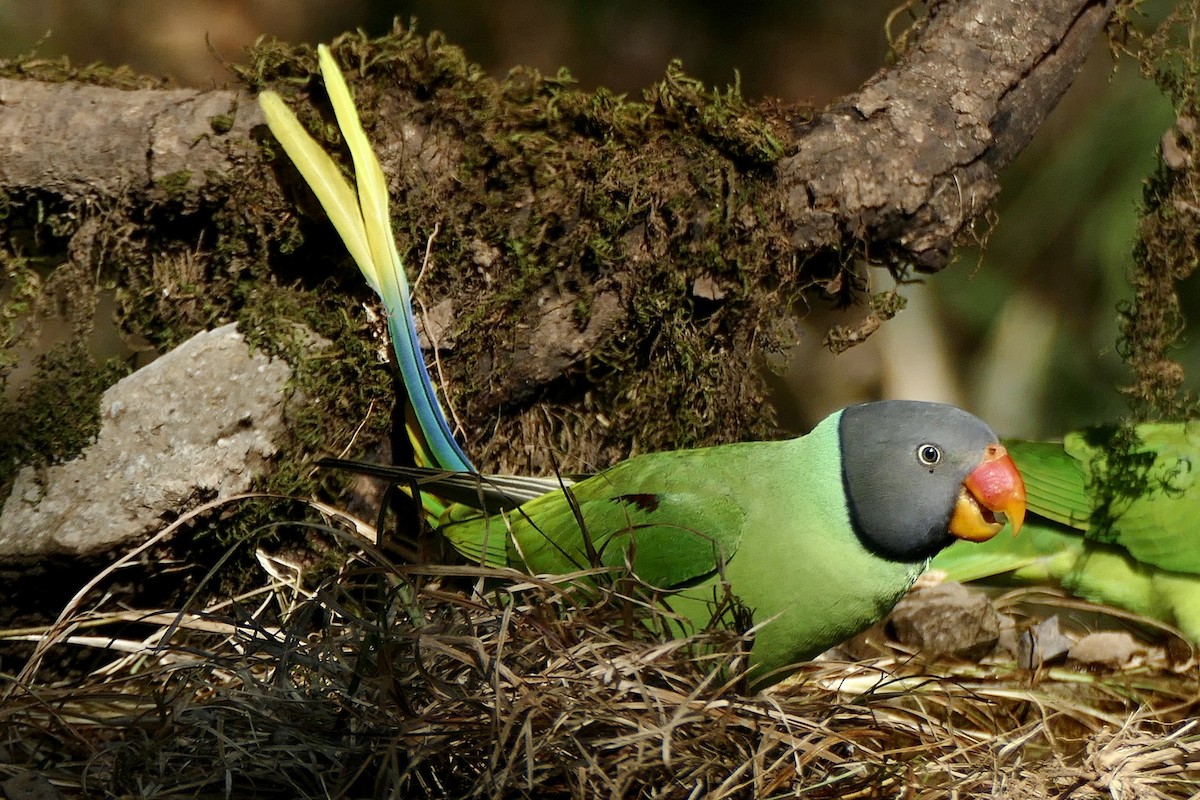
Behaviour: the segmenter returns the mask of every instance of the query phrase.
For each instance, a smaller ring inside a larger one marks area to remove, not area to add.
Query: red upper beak
[[[988,446],[982,463],[967,476],[953,512],[949,530],[954,537],[975,542],[987,541],[1002,529],[1004,522],[995,515],[1002,514],[1011,522],[1014,536],[1020,530],[1026,512],[1026,495],[1023,479],[1004,447],[997,443]]]

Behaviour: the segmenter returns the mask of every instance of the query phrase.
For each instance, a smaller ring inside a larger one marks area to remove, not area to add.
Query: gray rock
[[[1129,666],[1137,659],[1146,657],[1149,649],[1125,631],[1103,631],[1089,634],[1085,636],[1071,646],[1067,658],[1082,665],[1115,668]]]
[[[1018,667],[1022,669],[1033,670],[1041,668],[1045,664],[1061,660],[1072,646],[1073,639],[1062,632],[1057,615],[1053,615],[1030,627],[1007,626],[1002,632],[1001,646],[1012,654]]]
[[[40,469],[22,468],[0,515],[0,559],[14,559],[54,553],[79,555],[102,551],[161,529],[166,521],[200,502],[247,491],[286,437],[284,417],[285,387],[292,373],[288,363],[251,350],[233,324],[200,334],[109,388],[101,400],[102,427],[94,443],[73,461]]]
[[[65,796],[42,774],[30,771],[23,771],[0,783],[0,791],[7,800],[64,800]]]
[[[983,657],[993,650],[999,636],[999,622],[997,613],[986,595],[981,592],[970,590],[957,582],[916,589],[900,601],[893,610],[888,624],[896,639],[929,655],[949,654],[971,659]]]

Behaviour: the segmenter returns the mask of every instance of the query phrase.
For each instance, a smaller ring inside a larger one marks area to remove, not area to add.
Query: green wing
[[[1027,495],[1027,511],[1070,527],[1086,530],[1092,509],[1092,501],[1088,491],[1088,477],[1079,461],[1058,442],[1039,442],[1019,440],[1005,440],[1004,444],[1025,480]]]
[[[453,546],[471,560],[494,565],[506,564],[534,573],[566,573],[595,566],[620,567],[628,562],[643,581],[662,588],[672,588],[714,574],[736,553],[745,524],[745,513],[731,492],[689,479],[688,459],[677,453],[659,453],[632,459],[570,487],[548,493],[506,513],[484,517],[476,509],[461,505],[450,506],[438,525]],[[674,469],[661,464],[671,459]]]
[[[974,545],[964,542],[954,543],[934,559],[930,568],[946,571],[950,579],[964,581],[990,579],[1011,585],[1053,584],[1089,601],[1112,606],[1174,625],[1193,641],[1200,643],[1200,575],[1163,569],[1137,560],[1121,547],[1088,540],[1077,531],[1047,520],[1033,518],[1028,520],[1018,537],[998,536],[987,542]]]
[[[1015,583],[1061,583],[1063,576],[1070,572],[1084,552],[1087,542],[1078,532],[1048,521],[1028,516],[1020,534],[1014,538],[1004,532],[983,543],[955,542],[933,558],[929,569],[944,571],[951,580],[967,582],[1002,576]]]
[[[1072,434],[1064,439],[1064,449],[1077,459],[1087,473],[1093,511],[1086,536],[1090,540],[1122,547],[1141,563],[1178,572],[1200,574],[1200,494],[1193,463],[1200,455],[1200,426],[1195,423],[1151,423],[1129,428],[1099,428]]]

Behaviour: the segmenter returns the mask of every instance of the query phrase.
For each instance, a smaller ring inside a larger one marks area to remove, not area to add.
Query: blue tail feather
[[[385,176],[364,132],[348,87],[327,46],[317,47],[322,73],[342,134],[353,158],[357,188],[351,187],[332,158],[315,142],[275,92],[264,91],[259,101],[271,130],[319,200],[357,265],[384,305],[393,347],[416,424],[407,426],[414,449],[435,463],[426,465],[449,470],[475,472],[474,466],[459,446],[438,398],[419,345],[407,278],[392,235]]]

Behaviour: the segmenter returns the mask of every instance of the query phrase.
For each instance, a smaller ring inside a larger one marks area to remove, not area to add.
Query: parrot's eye
[[[923,465],[931,467],[936,465],[941,460],[942,452],[940,448],[933,444],[926,443],[921,445],[917,448],[917,458]]]

